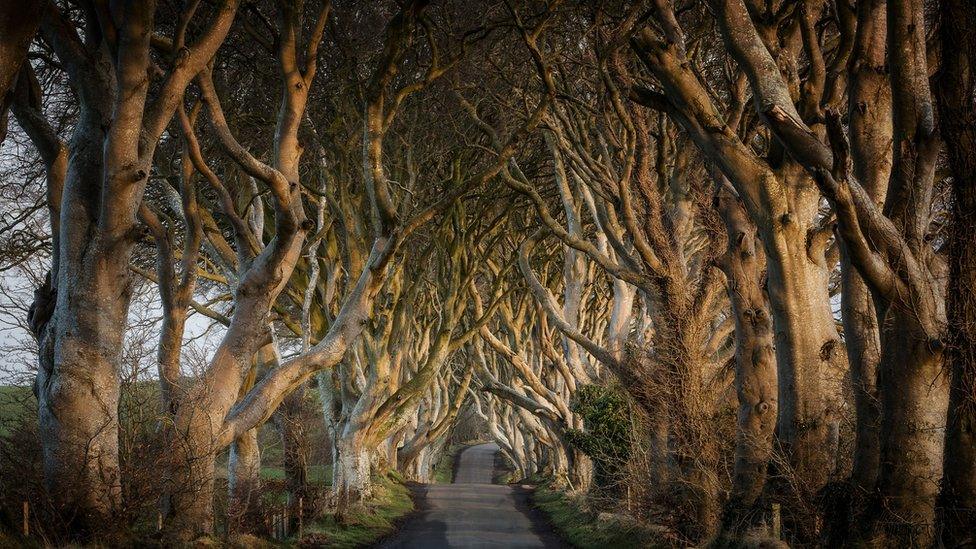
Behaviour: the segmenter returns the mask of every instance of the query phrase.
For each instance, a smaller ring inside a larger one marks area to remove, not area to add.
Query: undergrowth
[[[304,536],[299,542],[300,547],[356,548],[368,545],[392,533],[396,528],[396,522],[414,509],[409,490],[405,485],[402,477],[394,471],[374,478],[373,498],[350,511],[344,523],[340,523],[332,516],[327,516],[306,527]]]
[[[558,490],[553,489],[546,483],[536,489],[532,497],[533,505],[545,513],[551,525],[564,540],[573,546],[582,549],[601,549],[611,547],[616,549],[660,547],[665,546],[657,540],[654,532],[634,521],[621,518],[601,518],[599,514],[584,509],[582,502]]]
[[[449,484],[453,482],[455,464],[460,452],[470,445],[466,443],[455,443],[444,449],[439,460],[434,464],[431,477],[432,482],[436,484]]]

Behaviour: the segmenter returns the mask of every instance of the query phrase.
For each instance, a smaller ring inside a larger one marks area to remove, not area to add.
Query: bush
[[[633,412],[632,407],[625,393],[617,385],[587,385],[578,388],[571,409],[583,418],[585,430],[569,430],[566,435],[570,443],[593,460],[594,466],[595,482],[599,488],[609,488],[618,484],[621,471],[630,458],[634,440],[634,427],[631,419]]]

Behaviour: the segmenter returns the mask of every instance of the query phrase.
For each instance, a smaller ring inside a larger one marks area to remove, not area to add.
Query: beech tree
[[[925,540],[929,535],[924,525],[932,522],[936,491],[934,480],[941,470],[941,440],[935,433],[944,422],[946,390],[944,378],[940,373],[945,325],[942,273],[945,265],[927,240],[938,150],[926,64],[921,2],[897,2],[887,5],[887,30],[892,102],[892,166],[884,208],[879,208],[869,193],[856,189],[858,183],[849,176],[845,141],[837,116],[828,117],[830,140],[837,153],[824,146],[789,106],[773,97],[786,98],[781,79],[757,77],[763,54],[745,55],[746,44],[759,38],[749,32],[750,26],[733,29],[733,17],[746,13],[744,7],[731,6],[718,18],[731,52],[749,76],[765,122],[794,156],[813,174],[820,188],[833,203],[841,238],[848,247],[853,263],[884,302],[881,367],[881,406],[880,513],[874,515],[868,536],[894,540]],[[804,43],[811,57],[819,56],[818,43],[808,36]],[[803,136],[787,134],[799,127]],[[860,19],[879,18],[877,11]],[[912,312],[906,315],[907,303],[911,303]]]
[[[230,28],[237,5],[232,1],[209,11],[210,21],[187,47],[187,27],[196,10],[194,5],[181,13],[181,23],[173,30],[172,41],[180,46],[180,58],[154,58],[150,50],[156,7],[152,2],[87,13],[86,37],[80,37],[66,14],[53,5],[45,5],[41,33],[57,55],[79,100],[79,116],[68,150],[67,164],[51,159],[48,163],[62,174],[49,173],[49,189],[56,255],[47,285],[40,290],[30,321],[42,347],[35,391],[38,396],[45,465],[50,490],[64,510],[72,509],[80,531],[97,531],[112,527],[110,518],[120,505],[118,468],[118,365],[131,285],[128,263],[135,240],[138,211],[151,169],[153,153],[188,84],[211,59]],[[148,75],[158,67],[158,78],[151,95]],[[51,151],[52,143],[38,140],[38,149]]]
[[[668,3],[658,5],[654,15],[663,30],[661,35],[647,27],[635,34],[633,48],[661,86],[662,93],[637,86],[631,96],[642,104],[664,111],[680,124],[701,151],[733,185],[759,231],[765,250],[770,308],[774,324],[778,371],[777,436],[791,457],[790,463],[802,489],[814,494],[826,483],[832,456],[823,450],[828,444],[830,421],[823,380],[831,370],[843,372],[848,365],[829,304],[828,283],[831,266],[826,255],[831,227],[820,222],[820,196],[802,166],[777,150],[777,143],[772,143],[764,159],[751,148],[751,127],[742,125],[746,137],[737,136],[735,121],[745,106],[745,97],[733,95],[727,110],[715,104],[707,87],[691,69],[688,57],[696,48],[689,44]],[[799,51],[777,46],[777,53],[783,56],[783,64],[795,66]],[[775,25],[766,33],[775,33]]]
[[[610,0],[594,3],[479,1],[152,1],[46,0],[37,5],[0,2],[0,317],[5,377],[34,377],[31,413],[0,421],[0,525],[12,525],[26,499],[50,543],[138,543],[155,526],[166,544],[263,532],[264,501],[275,490],[296,522],[327,512],[346,524],[374,500],[379,474],[431,484],[464,431],[496,441],[515,481],[543,478],[573,501],[648,527],[648,544],[736,546],[740,544],[966,546],[976,526],[972,189],[976,127],[975,9],[961,0]],[[269,435],[280,442],[284,483],[262,481]],[[311,480],[312,447],[327,455],[328,488]],[[226,518],[220,495],[226,469]]]

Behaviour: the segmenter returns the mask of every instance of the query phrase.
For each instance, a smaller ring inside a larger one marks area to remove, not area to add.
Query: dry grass
[[[670,543],[666,543],[664,530],[646,526],[627,516],[602,514],[590,510],[582,497],[567,494],[544,485],[536,490],[532,499],[535,506],[546,514],[551,524],[563,539],[575,547],[583,549],[599,549],[611,547],[623,549],[634,548],[669,547]]]

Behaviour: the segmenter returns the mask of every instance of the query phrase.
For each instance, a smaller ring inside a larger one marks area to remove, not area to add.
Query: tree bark
[[[935,501],[942,472],[943,437],[941,433],[945,423],[948,389],[941,353],[931,351],[929,339],[919,330],[915,312],[892,306],[885,320],[887,326],[882,339],[882,369],[879,378],[879,390],[884,417],[881,426],[881,464],[878,481],[879,504],[871,515],[875,529],[870,535],[884,544],[900,545],[906,543],[925,545],[932,540]]]
[[[178,452],[171,459],[168,493],[169,493],[170,515],[167,519],[166,529],[167,537],[175,543],[184,543],[208,536],[212,534],[214,525],[213,498],[215,482],[215,468],[216,452],[208,451],[208,445],[200,442],[202,434],[197,434],[198,438],[196,442],[187,444],[188,436],[177,442],[176,447],[187,446],[186,450]]]
[[[850,69],[850,93],[849,108],[853,171],[855,176],[876,203],[880,205],[885,201],[891,169],[891,91],[884,67],[886,56],[886,24],[884,3],[878,0],[870,0],[858,4],[858,25]],[[855,486],[862,490],[872,490],[877,477],[880,457],[879,450],[880,411],[877,392],[877,379],[880,355],[879,305],[853,263],[847,244],[841,238],[842,278],[842,313],[850,361],[855,403],[858,418],[852,477]]]
[[[355,505],[370,497],[372,493],[372,482],[371,473],[373,456],[365,440],[366,429],[347,425],[338,442],[338,460],[333,466],[332,496],[334,509],[340,520],[344,520]]]
[[[881,458],[880,436],[881,410],[878,379],[881,358],[880,325],[883,296],[875,295],[858,271],[846,239],[839,238],[841,269],[841,309],[856,417],[852,470],[847,483],[837,488],[836,497],[825,499],[825,540],[829,543],[843,543],[864,522],[859,519],[869,504],[877,482]],[[886,72],[886,23],[884,2],[869,0],[857,5],[857,27],[848,73],[850,83],[848,107],[853,174],[879,207],[884,202],[891,170],[891,91]]]
[[[298,500],[301,498],[308,502],[309,489],[308,480],[308,466],[310,454],[310,443],[306,429],[306,425],[310,418],[306,412],[305,395],[305,389],[304,385],[285,398],[274,417],[274,422],[280,438],[283,454],[283,462],[287,488],[289,493],[289,505],[294,509],[292,514],[297,520]]]
[[[819,194],[801,174],[792,174],[798,179],[784,181],[778,192],[786,197],[785,203],[770,211],[782,211],[777,216],[756,212],[752,214],[753,219],[759,218],[762,222],[757,224],[766,251],[769,301],[774,325],[779,387],[777,436],[789,457],[791,471],[780,472],[794,477],[803,497],[816,494],[826,483],[834,468],[833,457],[828,451],[829,428],[824,381],[827,374],[846,370],[846,358],[834,322],[828,289],[830,271],[824,259],[824,249],[810,249],[808,236],[817,229],[813,224],[819,203]]]
[[[973,94],[976,90],[976,6],[963,0],[944,0],[942,7],[939,33],[942,47],[941,67],[936,88],[942,137],[948,153],[954,202],[948,240],[949,279],[947,293],[947,311],[949,330],[946,358],[950,374],[950,386],[939,519],[941,542],[946,547],[966,547],[976,545],[976,153],[976,105]]]
[[[735,384],[738,401],[738,421],[732,491],[723,513],[721,538],[734,543],[749,535],[767,535],[766,510],[762,500],[773,444],[773,435],[777,410],[777,378],[772,323],[761,285],[764,267],[761,249],[753,225],[736,199],[727,190],[719,190],[719,208],[725,221],[729,241],[727,252],[721,263],[727,278],[727,288],[735,320],[736,365]]]
[[[97,205],[91,202],[101,185],[101,147],[105,135],[92,119],[95,113],[84,116],[76,128],[69,156],[60,224],[59,268],[53,275],[52,292],[46,299],[56,299],[53,316],[39,334],[41,354],[35,388],[39,406],[39,426],[44,454],[44,468],[47,487],[59,512],[71,519],[67,529],[78,539],[110,535],[116,522],[110,519],[121,509],[121,483],[118,459],[118,413],[119,391],[118,365],[131,292],[128,270],[128,260],[131,243],[112,243],[96,236]]]
[[[190,79],[208,62],[225,36],[236,11],[236,1],[229,0],[216,10],[211,24],[167,73],[152,103],[148,102],[151,39],[157,5],[151,1],[115,6],[104,19],[85,9],[87,37],[82,41],[75,27],[77,22],[52,3],[46,4],[41,27],[46,40],[57,56],[79,103],[63,190],[49,188],[49,197],[60,197],[58,220],[51,225],[58,233],[49,291],[42,291],[31,315],[41,352],[35,391],[38,397],[45,476],[56,512],[65,517],[71,540],[108,536],[123,525],[116,519],[122,511],[118,448],[119,363],[131,292],[129,259],[138,238],[137,215],[147,184],[154,151]],[[51,302],[56,292],[56,304],[49,322],[41,301]]]
[[[10,105],[19,71],[26,60],[30,44],[36,33],[44,10],[22,0],[4,0],[0,6],[0,143],[4,142],[7,132],[7,110]]]
[[[779,384],[777,434],[786,451],[792,471],[783,473],[796,476],[794,485],[807,495],[814,494],[822,488],[833,470],[832,457],[824,449],[829,447],[829,421],[822,381],[827,372],[841,372],[847,369],[846,357],[834,323],[827,286],[830,270],[826,263],[822,238],[815,238],[820,195],[800,165],[789,160],[775,170],[746,147],[723,121],[697,77],[675,53],[645,30],[633,45],[646,65],[660,80],[665,92],[661,97],[636,94],[634,98],[666,110],[688,133],[699,149],[734,186],[759,232],[767,260],[768,293],[774,329]],[[723,34],[730,23],[721,19]],[[715,7],[716,11],[724,11],[725,5]]]
[[[259,518],[259,508],[261,493],[261,454],[258,438],[258,428],[248,431],[231,445],[228,458],[228,492],[227,531],[232,534],[251,533],[255,527],[254,521]]]

